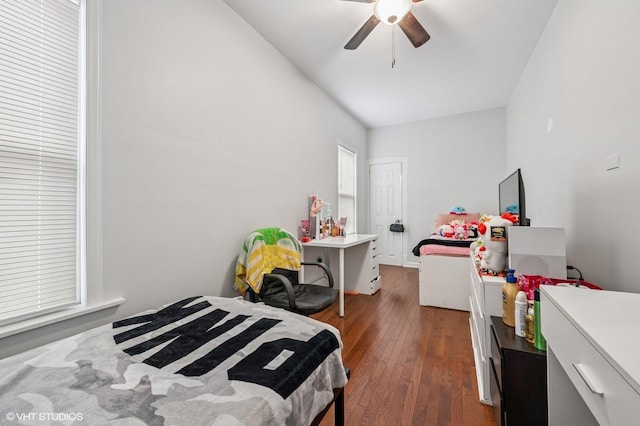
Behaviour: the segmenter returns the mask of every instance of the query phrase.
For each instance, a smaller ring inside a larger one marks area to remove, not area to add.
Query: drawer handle
[[[596,381],[594,380],[587,367],[581,364],[572,363],[572,364],[592,393],[599,395],[603,395],[603,391]]]

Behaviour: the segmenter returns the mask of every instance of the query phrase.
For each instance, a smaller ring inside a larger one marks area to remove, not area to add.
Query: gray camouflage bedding
[[[80,334],[0,361],[0,424],[51,425],[301,425],[309,424],[333,399],[333,389],[344,387],[347,381],[341,356],[342,344],[338,331],[330,325],[279,309],[235,299],[202,296],[190,298],[110,324],[93,329]]]

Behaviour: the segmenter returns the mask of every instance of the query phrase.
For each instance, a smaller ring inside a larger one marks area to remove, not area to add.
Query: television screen
[[[502,181],[499,185],[499,208],[500,214],[507,213],[511,213],[519,218],[519,225],[529,225],[526,215],[524,185],[520,169],[518,169]]]

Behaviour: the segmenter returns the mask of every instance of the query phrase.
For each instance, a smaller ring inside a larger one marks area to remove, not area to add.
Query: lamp
[[[374,14],[378,19],[388,25],[392,25],[396,23],[404,17],[408,13],[411,8],[412,0],[377,0],[374,7]]]

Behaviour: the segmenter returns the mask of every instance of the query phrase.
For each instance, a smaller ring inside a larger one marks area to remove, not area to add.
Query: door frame
[[[372,221],[371,218],[371,203],[370,196],[371,194],[370,169],[372,165],[377,165],[391,163],[401,163],[402,173],[401,171],[402,205],[402,221],[406,228],[407,216],[407,204],[408,161],[408,157],[382,157],[384,158],[372,159],[367,160],[367,228],[368,232],[371,232]],[[401,237],[401,260],[402,266],[407,266],[407,245],[406,230]]]

